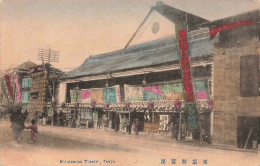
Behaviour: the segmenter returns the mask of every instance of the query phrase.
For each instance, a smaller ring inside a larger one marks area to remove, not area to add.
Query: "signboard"
[[[165,130],[169,120],[169,116],[167,115],[160,115],[159,129],[160,130]]]

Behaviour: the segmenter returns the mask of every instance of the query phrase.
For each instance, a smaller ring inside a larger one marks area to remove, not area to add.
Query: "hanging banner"
[[[254,21],[242,20],[244,21],[241,21],[233,23],[227,24],[220,26],[211,28],[210,31],[210,37],[211,39],[214,38],[217,33],[224,30],[227,30],[243,26],[248,26],[256,24],[256,22]]]
[[[189,122],[189,128],[192,129],[197,129],[197,116],[195,115],[190,115],[188,116]]]
[[[208,89],[208,81],[206,80],[201,80],[197,81],[194,81],[195,90],[198,91],[207,91]]]
[[[116,92],[115,88],[106,88],[102,90],[103,94],[103,99],[104,103],[116,103]]]
[[[143,91],[143,100],[145,101],[160,100],[162,99],[162,95],[156,94],[158,93],[151,92]]]
[[[181,93],[174,93],[170,94],[163,94],[162,97],[163,100],[168,100],[172,101],[179,100],[183,100],[183,94]]]
[[[181,51],[181,55],[180,60],[182,72],[183,76],[182,75],[184,88],[185,96],[185,102],[192,102],[195,100],[193,92],[193,87],[191,81],[190,65],[189,58],[187,52],[188,48],[188,44],[187,39],[186,32],[185,30],[181,30],[178,32],[179,42],[179,50]]]
[[[9,93],[12,99],[13,97],[14,99],[13,89],[11,84],[10,75],[6,75],[4,76],[5,80]]]
[[[16,73],[14,73],[14,77],[17,91],[17,101],[19,104],[21,97],[20,89],[18,81],[18,77]]]
[[[181,82],[176,82],[178,83],[169,83],[160,85],[162,94],[166,94],[179,93],[183,93],[183,86]]]
[[[31,79],[29,78],[25,78],[23,79],[22,80],[22,88],[26,88],[31,87]]]
[[[143,101],[143,88],[140,86],[125,85],[127,84],[124,85],[125,95],[125,101]]]
[[[29,103],[30,92],[29,91],[26,91],[22,92],[22,103]]]
[[[103,94],[102,89],[92,89],[90,90],[91,92],[91,100],[96,102],[97,103],[104,103],[103,100]]]
[[[99,112],[95,111],[93,113],[93,121],[98,121],[98,113]]]
[[[82,89],[81,92],[81,102],[84,103],[91,103],[91,91],[88,89]]]
[[[6,85],[4,79],[1,79],[1,89],[5,97],[6,98],[8,103],[9,103],[9,100],[8,95],[6,89]]]
[[[207,92],[205,91],[200,91],[196,92],[197,101],[198,100],[202,100],[207,99]]]
[[[79,90],[70,90],[70,93],[71,103],[78,102],[80,102],[81,96],[81,91]]]
[[[121,96],[120,87],[121,86],[118,85],[114,86],[116,93],[116,102],[121,102]]]
[[[144,92],[151,92],[155,93],[159,95],[162,95],[160,85],[150,85],[148,86],[144,86],[143,89]]]

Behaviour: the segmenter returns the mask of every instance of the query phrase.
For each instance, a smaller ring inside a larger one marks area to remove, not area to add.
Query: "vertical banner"
[[[14,77],[17,91],[17,102],[19,103],[21,98],[20,87],[18,81],[18,77],[16,73],[14,73]]]
[[[162,95],[160,85],[150,85],[143,87],[143,97],[144,101],[160,100],[162,99]]]
[[[188,49],[188,44],[187,40],[186,31],[185,30],[181,30],[178,32],[179,42],[179,50],[181,51],[181,55],[180,60],[182,72],[183,81],[185,96],[185,102],[194,102],[195,98],[194,99],[193,88],[191,81],[190,63],[187,51]]]
[[[169,100],[173,101],[178,100],[183,100],[183,86],[181,82],[177,82],[175,83],[171,83],[163,84],[159,85],[161,86],[162,98],[164,100]]]
[[[72,89],[74,90],[70,90],[71,103],[78,102],[80,102],[81,98],[81,91],[79,90]]]
[[[91,103],[91,93],[89,89],[82,89],[81,92],[81,102],[84,103]]]
[[[116,93],[116,102],[121,102],[121,96],[120,87],[121,86],[118,85],[114,86]]]
[[[179,46],[179,50],[181,53],[180,60],[181,68],[182,72],[183,84],[185,95],[185,110],[186,114],[185,117],[188,128],[193,129],[197,129],[197,122],[196,107],[196,103],[194,102],[195,98],[193,92],[193,87],[191,81],[192,80],[191,75],[190,69],[191,69],[190,63],[187,51],[188,49],[188,45],[186,31],[183,29],[178,32],[179,42],[178,40]]]
[[[103,94],[102,89],[97,89],[99,88],[95,89],[91,89],[91,100],[96,102],[97,103],[104,103],[103,100]]]
[[[104,103],[116,103],[116,92],[115,88],[104,88],[103,91],[103,99]]]
[[[125,83],[124,87],[125,93],[125,101],[143,101],[143,88],[141,86],[127,85]]]
[[[5,80],[9,93],[12,99],[13,98],[14,100],[14,96],[12,87],[10,77],[10,75],[6,75],[4,76]]]

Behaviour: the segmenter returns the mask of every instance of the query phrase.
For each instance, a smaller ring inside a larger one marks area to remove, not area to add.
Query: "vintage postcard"
[[[0,166],[207,166],[260,166],[260,0],[89,0],[0,0]]]

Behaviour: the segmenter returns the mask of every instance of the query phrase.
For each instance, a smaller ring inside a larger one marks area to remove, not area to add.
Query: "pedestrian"
[[[131,121],[129,120],[127,120],[127,131],[130,136],[131,132],[131,126],[132,128],[131,124]]]
[[[11,127],[13,131],[14,140],[19,143],[21,140],[21,133],[24,128],[25,128],[24,123],[26,119],[27,113],[23,114],[22,111],[21,113],[22,107],[18,106],[19,107],[12,108],[12,110],[11,114],[10,119],[12,123]]]
[[[4,111],[1,110],[1,107],[0,109],[0,123],[4,122],[3,121],[4,115]]]
[[[120,124],[120,120],[119,115],[117,112],[114,122],[115,120],[115,132],[119,131]]]
[[[41,112],[39,115],[39,123],[42,124],[43,122],[43,116]]]
[[[135,135],[138,135],[139,126],[139,122],[138,119],[136,119],[135,124]]]
[[[174,139],[178,140],[178,134],[179,126],[178,121],[173,127],[173,138],[176,138]]]
[[[36,126],[36,122],[33,118],[31,121],[31,123],[32,125],[25,128],[27,129],[31,129],[30,133],[31,137],[30,143],[35,143],[36,142],[36,138],[38,131],[37,124]]]
[[[47,122],[46,115],[47,114],[43,113],[42,117],[43,121],[42,119],[42,125],[44,125],[45,126]]]
[[[123,134],[127,133],[126,132],[127,125],[127,121],[126,116],[124,116],[121,123],[121,127],[123,131]]]
[[[174,138],[174,123],[172,121],[169,127],[170,134],[172,139]]]
[[[105,131],[108,131],[109,127],[109,121],[108,117],[105,116]]]

